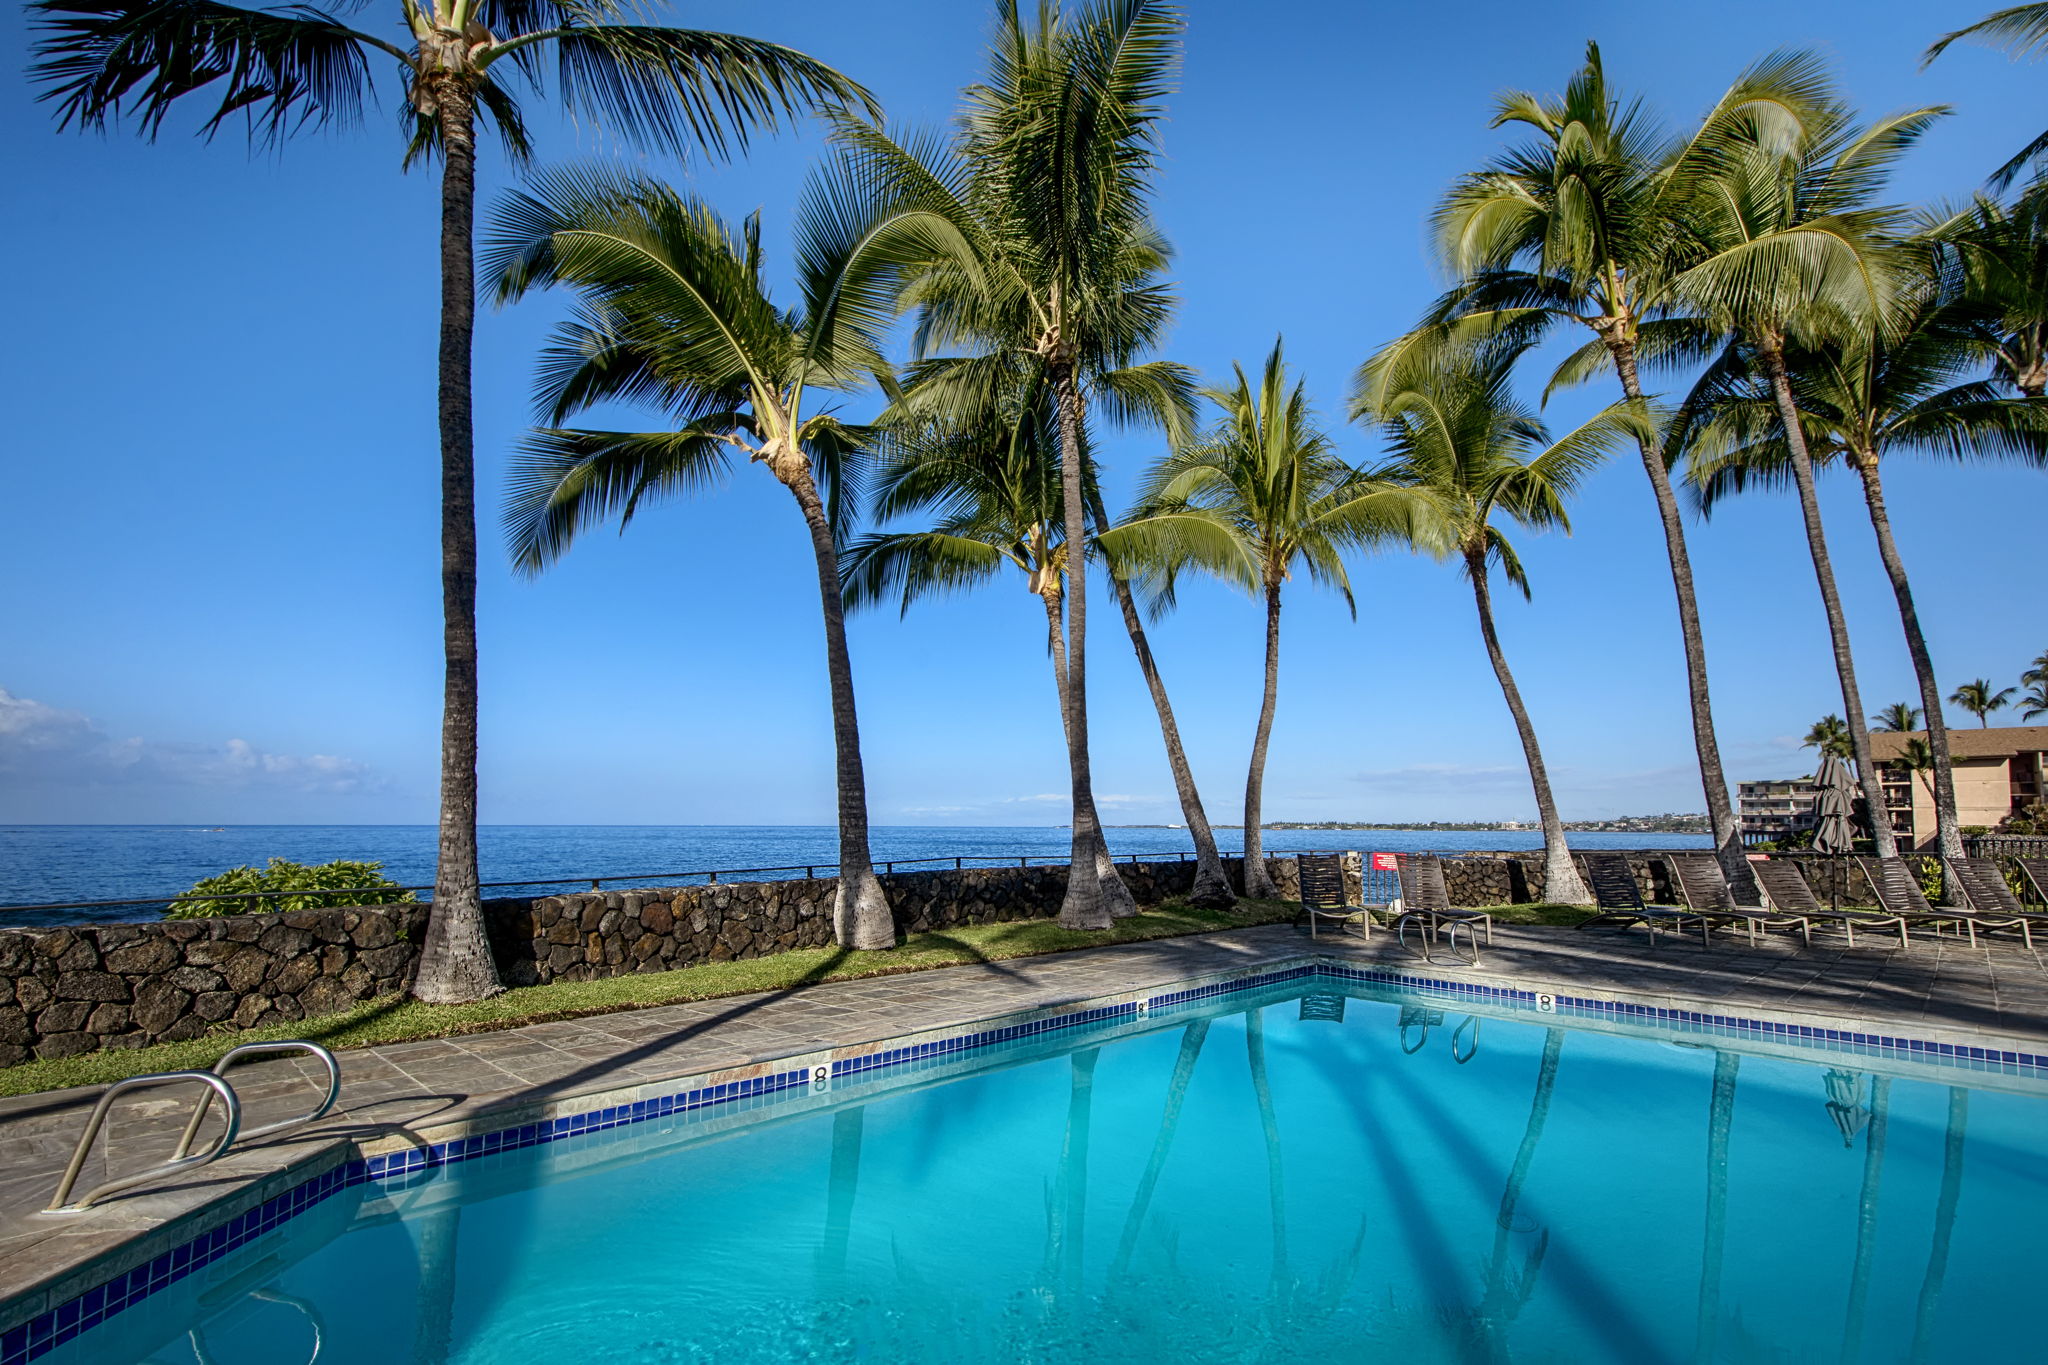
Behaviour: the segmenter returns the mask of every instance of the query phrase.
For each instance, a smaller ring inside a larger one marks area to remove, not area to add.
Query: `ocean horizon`
[[[385,876],[408,887],[433,881],[437,831],[432,824],[346,825],[54,825],[0,824],[0,916],[10,906],[177,896],[203,877],[277,857],[310,864],[346,859],[382,862]],[[837,829],[828,825],[484,825],[479,828],[480,869],[492,895],[536,894],[587,887],[591,878],[606,878],[609,889],[694,883],[703,872],[766,868],[827,870],[837,862]],[[953,859],[1052,858],[1065,856],[1071,836],[1066,825],[918,826],[872,826],[871,847],[876,863]],[[1267,853],[1341,850],[1448,853],[1539,848],[1541,832],[1362,829],[1266,830]],[[1113,855],[1191,853],[1186,828],[1125,826],[1104,831]],[[1575,848],[1708,847],[1706,835],[1584,832],[1570,836]],[[35,924],[156,918],[151,906],[32,913],[0,917],[0,924],[22,927]],[[1239,830],[1218,831],[1226,855],[1242,847]]]

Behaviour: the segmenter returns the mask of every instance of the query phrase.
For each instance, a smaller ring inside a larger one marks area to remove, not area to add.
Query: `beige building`
[[[1818,788],[1814,786],[1810,776],[1789,779],[1740,782],[1738,789],[1740,831],[1745,842],[1753,844],[1764,840],[1781,840],[1812,831],[1818,823]]]
[[[1951,728],[1949,735],[1960,825],[1993,827],[2017,810],[2043,799],[2048,790],[2048,725],[1988,728]],[[1925,731],[1911,732],[1873,732],[1871,738],[1873,757],[1880,768],[1889,813],[1902,845],[1918,849],[1932,847],[1936,833],[1930,772],[1912,772],[1899,763],[1908,740],[1926,740]]]

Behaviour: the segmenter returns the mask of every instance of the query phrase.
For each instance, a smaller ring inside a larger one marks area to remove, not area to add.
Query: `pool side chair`
[[[1855,934],[1858,929],[1896,931],[1905,946],[1907,923],[1904,919],[1887,915],[1843,910],[1821,904],[1795,860],[1773,858],[1751,864],[1769,906],[1775,910],[1804,917],[1811,923],[1828,925],[1843,930],[1851,947],[1855,946]]]
[[[1341,858],[1334,854],[1315,855],[1303,854],[1298,859],[1299,897],[1301,908],[1292,923],[1297,927],[1306,919],[1313,939],[1321,921],[1335,920],[1340,934],[1346,925],[1355,924],[1361,926],[1364,938],[1370,938],[1373,921],[1371,913],[1366,907],[1349,904],[1345,893]]]
[[[2044,903],[2048,903],[2048,857],[2015,857],[2012,861],[2018,866],[2024,879],[2031,887],[2036,898]]]
[[[1472,964],[1478,961],[1478,940],[1473,937],[1475,931],[1483,932],[1486,945],[1493,945],[1493,919],[1487,912],[1452,907],[1439,857],[1432,854],[1408,854],[1400,856],[1399,876],[1402,893],[1402,912],[1394,925],[1405,947],[1408,928],[1419,930],[1424,945],[1422,953],[1426,960],[1434,960],[1433,949],[1440,940],[1448,939],[1453,956]],[[1458,952],[1458,930],[1464,928],[1471,955]]]
[[[1711,926],[1706,920],[1685,913],[1676,907],[1654,906],[1644,902],[1632,867],[1624,855],[1613,852],[1589,852],[1581,856],[1588,886],[1595,899],[1597,914],[1575,926],[1581,929],[1607,924],[1627,927],[1640,923],[1647,929],[1653,949],[1660,928],[1681,933],[1698,926],[1704,944]]]
[[[1921,887],[1918,870],[1902,858],[1862,858],[1861,862],[1871,889],[1884,915],[1900,921],[1899,935],[1903,946],[1907,940],[1907,928],[1926,926],[1938,932],[1944,925],[1967,929],[1974,943],[1974,927],[1968,923],[1973,917],[1969,912],[1958,909],[1936,908],[1929,903]]]
[[[1987,859],[1965,857],[1947,860],[1951,884],[1959,886],[1972,914],[1972,919],[1964,923],[1974,944],[1975,931],[2017,930],[2028,949],[2032,949],[2032,933],[2035,928],[2048,926],[2048,916],[2027,911],[2012,892],[1995,863]]]
[[[1733,890],[1717,857],[1712,854],[1671,853],[1665,857],[1690,911],[1696,915],[1709,916],[1720,922],[1740,925],[1745,929],[1752,947],[1759,945],[1762,933],[1772,929],[1797,929],[1805,946],[1811,946],[1812,919],[1805,913],[1781,907],[1770,909],[1735,905]]]

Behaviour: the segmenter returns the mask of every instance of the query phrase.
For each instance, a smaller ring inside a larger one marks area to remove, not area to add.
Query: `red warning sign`
[[[1370,866],[1373,871],[1398,871],[1398,854],[1386,852],[1375,852],[1370,855]]]

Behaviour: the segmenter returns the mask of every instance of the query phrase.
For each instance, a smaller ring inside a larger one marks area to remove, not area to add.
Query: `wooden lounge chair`
[[[1363,927],[1363,936],[1369,939],[1373,923],[1370,911],[1364,907],[1349,904],[1345,894],[1341,858],[1334,854],[1303,854],[1298,859],[1299,896],[1301,908],[1292,922],[1297,928],[1305,917],[1308,921],[1312,939],[1316,937],[1319,923],[1324,920],[1336,920],[1340,934],[1346,924],[1357,924]]]
[[[2032,932],[2035,927],[2048,926],[2048,916],[2027,911],[2012,892],[1995,863],[1987,859],[1966,857],[1947,860],[1951,883],[1960,887],[1972,913],[1972,918],[1964,922],[1974,945],[1975,930],[2017,929],[2029,950],[2033,947]]]
[[[1493,918],[1485,912],[1451,907],[1440,860],[1433,854],[1402,855],[1398,871],[1402,890],[1401,913],[1394,924],[1403,946],[1407,946],[1406,932],[1412,927],[1420,932],[1424,959],[1433,960],[1433,950],[1438,941],[1447,941],[1453,957],[1474,964],[1478,959],[1478,942],[1473,933],[1482,930],[1489,947],[1493,938]],[[1459,951],[1459,929],[1465,931],[1466,951]]]
[[[2048,857],[2016,857],[2012,860],[2021,870],[2022,875],[2031,887],[2036,898],[2044,903],[2048,903]]]
[[[1586,879],[1596,902],[1598,913],[1576,926],[1581,929],[1606,924],[1626,926],[1641,923],[1647,928],[1653,948],[1660,927],[1682,932],[1692,923],[1699,927],[1703,944],[1707,942],[1710,925],[1707,920],[1686,914],[1675,907],[1651,906],[1644,901],[1633,870],[1625,855],[1613,852],[1591,852],[1582,855]]]
[[[1692,914],[1741,925],[1746,931],[1752,946],[1758,945],[1762,933],[1771,929],[1798,929],[1806,946],[1811,944],[1811,918],[1807,913],[1780,906],[1770,909],[1736,906],[1732,890],[1717,857],[1712,854],[1671,853],[1665,859]]]
[[[1844,910],[1821,905],[1796,861],[1775,858],[1751,864],[1771,908],[1807,918],[1811,922],[1829,924],[1844,930],[1850,947],[1854,946],[1857,929],[1897,931],[1904,947],[1907,943],[1907,920],[1896,916]]]

